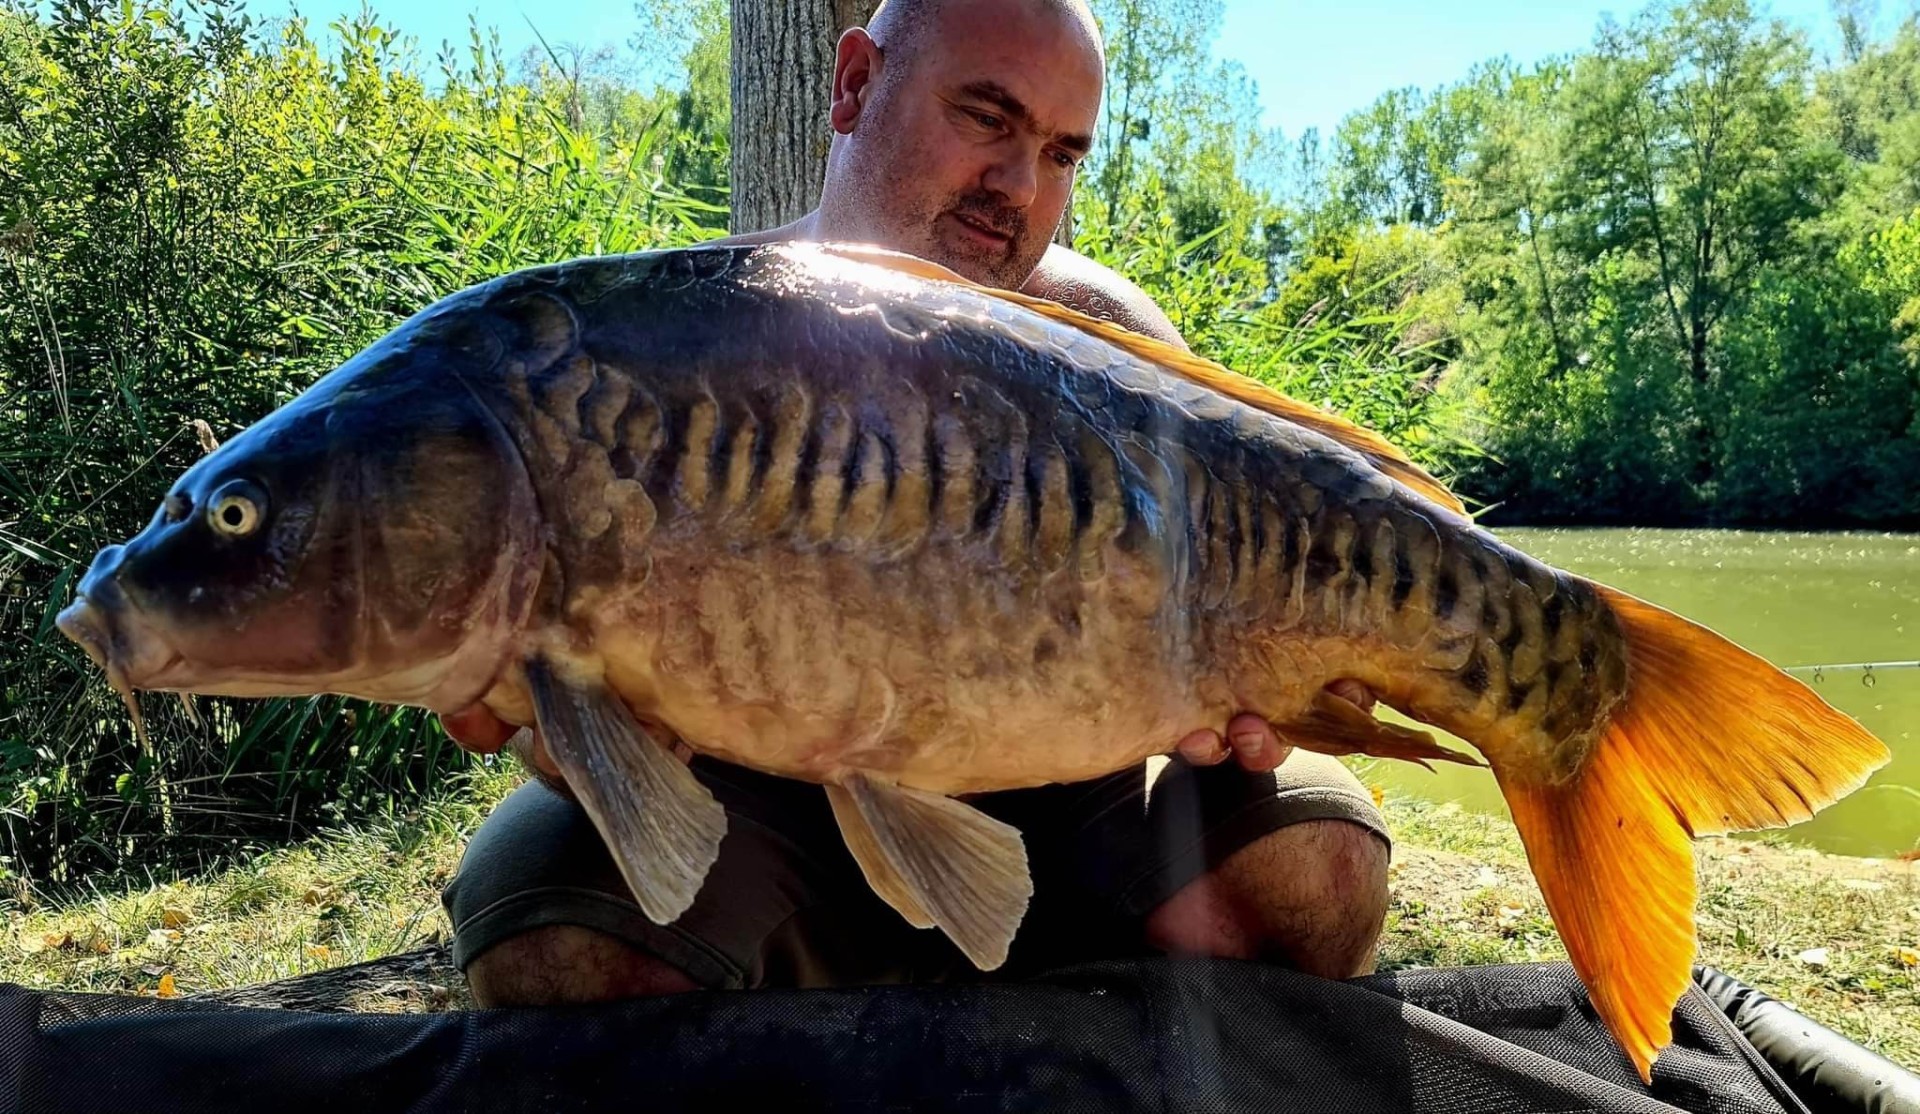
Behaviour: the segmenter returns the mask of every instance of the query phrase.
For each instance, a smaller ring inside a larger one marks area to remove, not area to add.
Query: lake
[[[1506,528],[1494,532],[1514,547],[1567,571],[1625,590],[1711,628],[1811,684],[1823,698],[1876,733],[1893,750],[1893,759],[1861,789],[1806,822],[1784,830],[1793,841],[1838,854],[1880,857],[1920,848],[1920,797],[1889,787],[1904,786],[1920,792],[1920,668],[1802,670],[1794,667],[1920,660],[1920,534],[1748,532],[1713,530]],[[1434,774],[1405,762],[1379,762],[1366,778],[1389,788],[1503,817],[1507,811],[1489,772],[1439,763]]]

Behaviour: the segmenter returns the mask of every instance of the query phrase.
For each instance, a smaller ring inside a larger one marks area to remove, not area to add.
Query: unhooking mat
[[[355,1114],[377,1111],[1002,1111],[1201,1112],[1364,1111],[1455,1112],[1688,1111],[1704,1114],[1782,1114],[1806,1109],[1697,985],[1690,986],[1675,1015],[1675,1044],[1657,1062],[1652,1088],[1641,1086],[1564,963],[1410,971],[1337,983],[1254,962],[1155,959],[1080,965],[1030,982],[698,993],[600,1006],[385,1016],[240,1009],[189,1001],[33,991],[0,983],[0,1109],[15,1111]]]

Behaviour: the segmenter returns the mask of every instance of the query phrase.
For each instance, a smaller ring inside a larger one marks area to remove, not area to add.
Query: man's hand
[[[1177,752],[1192,765],[1217,765],[1231,754],[1243,769],[1257,773],[1269,772],[1279,766],[1294,748],[1280,737],[1269,722],[1259,716],[1242,713],[1229,721],[1225,739],[1217,732],[1207,729],[1196,731],[1182,738],[1176,745]],[[1375,697],[1363,684],[1350,679],[1340,679],[1328,685],[1328,691],[1368,711],[1374,706]]]
[[[521,728],[499,719],[484,704],[476,704],[457,713],[440,715],[440,720],[448,736],[464,749],[477,754],[492,754],[506,748],[520,760],[552,783],[564,781],[564,777],[552,759],[537,726]],[[693,752],[675,735],[658,724],[644,723],[644,727],[658,740],[672,740],[669,749],[684,762],[690,760]]]
[[[1267,773],[1281,764],[1293,750],[1264,718],[1243,713],[1228,721],[1226,736],[1207,728],[1185,735],[1176,745],[1177,752],[1193,765],[1217,765],[1231,754],[1245,771]],[[459,746],[476,754],[492,754],[508,747],[523,762],[555,782],[564,780],[546,749],[537,728],[520,729],[501,720],[483,705],[477,704],[457,713],[440,715],[444,730]],[[1371,691],[1355,680],[1341,679],[1328,686],[1328,691],[1370,712],[1376,700]],[[684,761],[690,759],[692,751],[675,736],[671,750]],[[655,730],[656,737],[667,738],[670,734]]]

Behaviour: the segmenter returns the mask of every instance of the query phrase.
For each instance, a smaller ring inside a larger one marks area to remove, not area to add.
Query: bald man
[[[970,802],[1023,832],[1036,891],[1004,968],[984,977],[936,930],[915,930],[874,894],[845,847],[821,788],[683,754],[730,814],[719,857],[692,907],[670,926],[653,925],[633,901],[599,836],[535,738],[516,744],[539,778],[516,790],[477,831],[444,898],[455,930],[454,955],[482,1007],[590,1002],[707,988],[834,986],[906,981],[1020,977],[1088,959],[1184,952],[1283,962],[1313,974],[1342,978],[1370,972],[1385,909],[1389,841],[1369,795],[1337,760],[1287,747],[1260,718],[1244,715],[1169,742],[1172,755],[1097,781],[973,796]],[[834,134],[819,208],[785,227],[728,238],[723,244],[796,239],[866,241],[934,260],[976,281],[1043,296],[1185,347],[1165,315],[1133,283],[1050,241],[1066,208],[1078,166],[1091,148],[1105,69],[1099,33],[1084,6],[1071,0],[889,0],[866,26],[838,39],[830,111]],[[483,712],[446,722],[451,735],[474,751],[498,750],[514,732]],[[1339,682],[1337,692],[1367,707],[1372,697],[1354,682]]]

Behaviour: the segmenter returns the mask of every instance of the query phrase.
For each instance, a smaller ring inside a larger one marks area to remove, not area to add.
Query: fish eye
[[[214,496],[208,505],[208,522],[215,532],[233,538],[245,537],[257,530],[265,515],[265,496],[256,486],[246,480],[237,480],[224,485]]]

